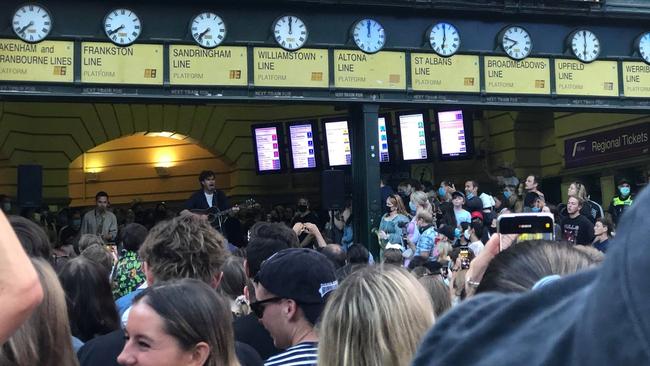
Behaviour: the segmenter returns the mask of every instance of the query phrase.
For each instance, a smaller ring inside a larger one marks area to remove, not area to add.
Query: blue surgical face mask
[[[532,207],[531,210],[533,212],[540,212],[541,210],[541,208],[537,207]]]
[[[461,234],[461,230],[459,228],[455,228],[454,230],[454,234],[456,238],[459,238]]]
[[[475,197],[473,193],[469,192],[466,192],[466,196],[467,200],[469,200],[473,198],[474,197]]]
[[[415,213],[417,209],[417,207],[413,202],[409,202],[409,207],[412,213]]]
[[[505,190],[503,193],[503,194],[505,198],[505,199],[509,199],[512,195],[512,192],[508,190]]]
[[[444,198],[446,196],[446,192],[445,188],[441,187],[438,190],[438,195],[442,198]]]
[[[619,186],[619,190],[622,196],[628,196],[630,193],[630,187],[621,186],[620,188]]]

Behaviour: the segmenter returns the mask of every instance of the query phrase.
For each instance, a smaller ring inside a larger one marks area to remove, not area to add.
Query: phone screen
[[[469,252],[469,250],[464,248],[463,250],[462,248],[459,254],[461,265],[461,269],[468,269],[470,265]]]
[[[546,213],[521,213],[519,214],[505,214],[500,216],[497,221],[497,229],[500,235],[500,250],[504,250],[513,245],[519,242],[534,240],[554,240],[554,220],[552,214]]]

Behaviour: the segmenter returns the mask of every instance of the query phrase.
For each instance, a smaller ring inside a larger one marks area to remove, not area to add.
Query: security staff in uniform
[[[629,181],[626,179],[621,179],[618,183],[617,187],[619,194],[616,196],[614,196],[610,204],[608,211],[610,213],[615,224],[618,224],[620,218],[627,207],[631,206],[633,202],[633,198],[631,194],[631,189]]]

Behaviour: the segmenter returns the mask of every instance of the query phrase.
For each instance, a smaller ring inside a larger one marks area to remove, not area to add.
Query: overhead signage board
[[[328,50],[324,49],[302,49],[291,52],[278,48],[272,48],[260,47],[253,50],[254,56],[254,82],[255,86],[274,87],[317,88],[327,88],[329,85],[329,71]]]
[[[403,52],[381,52],[374,54],[367,54],[361,51],[347,50],[334,50],[335,87],[340,88],[367,89],[406,90],[406,84],[405,55]]]
[[[571,168],[582,167],[586,165],[601,163],[628,158],[634,156],[647,156],[650,148],[650,123],[643,123],[612,130],[565,140],[565,164],[566,168]]]
[[[81,69],[81,81],[85,83],[124,84],[163,85],[163,45],[138,44],[125,47],[121,47],[105,42],[82,42],[81,49],[82,64]]]
[[[486,56],[484,59],[485,88],[487,93],[504,94],[533,94],[550,95],[550,63],[549,59],[539,58],[527,58],[524,60],[515,60],[505,57],[498,57]]]
[[[618,72],[617,61],[597,61],[587,64],[576,60],[560,59],[555,59],[555,71],[556,93],[559,95],[572,95],[595,96],[617,97],[619,95]]]
[[[247,70],[247,47],[220,47],[212,49],[205,49],[198,46],[184,45],[169,45],[169,80],[172,85],[207,85],[230,86],[246,86],[248,81]]]
[[[70,83],[74,81],[73,64],[74,66],[74,42],[64,41],[44,41],[37,44],[31,44],[23,42],[19,40],[5,39],[0,39],[0,80],[9,81],[58,82],[65,82]]]
[[[445,58],[434,54],[426,53],[411,53],[411,69],[412,89],[418,91],[455,92],[472,92],[476,93],[480,92],[480,78],[479,57],[474,55],[457,55]]]
[[[624,94],[627,97],[633,97],[650,98],[650,65],[642,62],[623,62],[622,65],[623,76]]]

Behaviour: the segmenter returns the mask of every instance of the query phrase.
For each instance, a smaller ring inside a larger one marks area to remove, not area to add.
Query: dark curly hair
[[[215,230],[206,220],[195,215],[183,215],[167,221],[163,221],[152,228],[141,247],[139,251],[140,258],[146,263],[156,282],[185,278],[199,279],[208,284],[212,284],[229,254],[227,250],[224,237]]]

